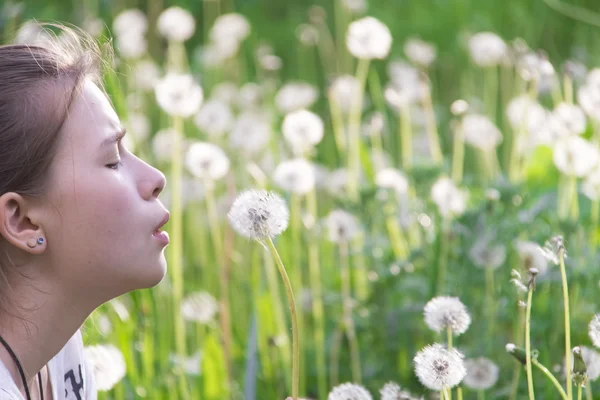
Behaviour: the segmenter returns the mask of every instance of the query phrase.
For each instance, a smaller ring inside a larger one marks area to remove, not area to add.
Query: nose
[[[150,200],[158,198],[159,194],[163,191],[166,185],[166,178],[164,174],[159,170],[153,167],[148,164],[144,163],[146,165],[146,169],[144,179],[140,179],[140,192],[145,200]]]

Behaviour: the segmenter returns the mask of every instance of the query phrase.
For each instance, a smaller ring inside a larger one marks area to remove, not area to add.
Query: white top
[[[50,360],[47,366],[50,379],[52,386],[52,400],[97,400],[97,395],[93,375],[86,363],[84,357],[82,336],[80,330],[77,330],[62,349]],[[4,364],[0,360],[0,400],[23,400],[26,398],[21,394]]]

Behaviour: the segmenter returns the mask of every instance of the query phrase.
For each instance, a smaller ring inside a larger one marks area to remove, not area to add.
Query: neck
[[[17,357],[23,369],[29,388],[34,382],[37,374],[64,346],[80,327],[95,307],[91,307],[82,302],[78,302],[66,295],[67,291],[62,290],[50,280],[33,280],[12,289],[15,295],[14,304],[18,304],[19,308],[11,313],[4,313],[1,318],[0,334],[11,348]],[[25,393],[23,382],[16,363],[4,346],[0,346],[0,359],[9,371],[13,380],[22,393]]]

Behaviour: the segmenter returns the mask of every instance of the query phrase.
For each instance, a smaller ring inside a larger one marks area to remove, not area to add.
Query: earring
[[[37,239],[33,238],[28,239],[27,244],[29,248],[33,248],[37,246],[37,245],[41,245],[44,243],[44,239],[45,238],[41,237],[36,240]]]

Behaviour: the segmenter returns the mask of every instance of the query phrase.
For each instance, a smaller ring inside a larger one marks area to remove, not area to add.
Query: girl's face
[[[168,213],[157,197],[166,185],[165,175],[135,156],[113,138],[122,130],[119,119],[103,92],[88,79],[80,96],[74,100],[61,134],[61,142],[50,172],[50,187],[47,199],[47,213],[42,226],[47,241],[44,256],[61,287],[71,293],[96,302],[103,302],[133,289],[151,287],[161,282],[166,270],[164,251],[166,244],[152,234],[168,217]]]

